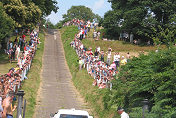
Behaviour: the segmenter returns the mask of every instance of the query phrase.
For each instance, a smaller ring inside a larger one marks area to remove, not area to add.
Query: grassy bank
[[[81,94],[85,99],[88,103],[90,107],[91,109],[92,107],[92,112],[91,114],[96,117],[103,118],[110,118],[112,114],[113,113],[107,110],[104,110],[102,99],[106,90],[107,89],[101,90],[96,87],[92,86],[93,80],[93,78],[88,75],[86,71],[87,70],[78,71],[78,64],[77,59],[78,61],[78,56],[77,56],[75,51],[71,46],[70,48],[70,43],[74,37],[74,36],[77,32],[78,31],[76,27],[72,26],[70,27],[65,27],[61,29],[61,36],[65,52],[66,59],[73,78],[72,79],[74,84]]]
[[[25,91],[25,93],[24,97],[27,101],[26,112],[25,118],[32,118],[33,115],[35,110],[36,100],[37,96],[37,92],[39,88],[40,84],[40,74],[42,67],[42,60],[44,48],[44,43],[45,37],[44,32],[40,32],[39,36],[40,38],[41,43],[42,44],[38,45],[38,48],[34,57],[31,68],[27,76],[29,79],[24,81],[24,82],[21,89]]]
[[[93,39],[93,29],[91,29],[89,33],[88,31],[88,37],[86,38],[87,39],[82,41],[85,46],[88,47],[92,47],[92,49],[94,49],[98,46],[100,46],[102,50],[103,49],[105,51],[107,51],[108,47],[111,47],[113,50],[113,52],[136,52],[143,51],[147,52],[152,50],[156,50],[157,48],[154,46],[147,46],[143,45],[145,46],[131,44],[130,42],[126,42],[117,40],[107,41],[101,40],[101,39],[97,41],[98,40]]]

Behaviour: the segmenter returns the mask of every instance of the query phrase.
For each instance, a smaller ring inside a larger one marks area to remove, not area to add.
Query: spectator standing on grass
[[[105,62],[104,61],[104,51],[102,49],[100,56],[101,57],[101,61]]]
[[[8,52],[10,64],[12,61],[12,57],[13,49],[11,47]]]
[[[93,38],[96,38],[97,37],[97,33],[94,29],[93,36]]]
[[[99,30],[97,33],[97,40],[101,39],[100,38],[100,34],[101,34]]]
[[[79,59],[79,70],[82,70],[83,62],[81,56]]]
[[[18,42],[18,38],[16,37],[14,41],[14,42],[17,46]]]
[[[101,49],[99,45],[97,48],[98,53],[99,52],[100,54],[100,49]]]
[[[127,62],[129,62],[131,57],[131,56],[128,51],[126,58],[127,56]]]
[[[9,42],[10,46],[10,49],[13,48],[13,44],[10,40],[10,44]]]
[[[107,64],[110,65],[111,57],[111,53],[112,49],[110,48],[108,48],[107,57]]]
[[[88,32],[90,32],[90,29],[91,25],[90,21],[88,21]]]
[[[116,65],[116,68],[119,67],[120,57],[119,53],[117,53],[119,52],[115,53],[114,57],[114,61]]]
[[[121,116],[121,118],[129,118],[129,115],[125,112],[123,108],[119,107],[117,109],[118,114],[122,115]]]
[[[15,59],[16,55],[15,57],[16,51],[16,46],[18,45],[14,44],[12,54],[12,59],[15,60]]]
[[[94,56],[96,57],[99,55],[99,51],[98,53],[97,49],[95,49]]]
[[[22,44],[22,38],[20,36],[18,46],[19,44],[21,48]]]

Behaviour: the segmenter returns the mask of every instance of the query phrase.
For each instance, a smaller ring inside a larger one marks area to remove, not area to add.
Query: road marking
[[[57,38],[55,34],[57,34],[57,32],[54,32],[54,40],[56,40],[56,38]]]

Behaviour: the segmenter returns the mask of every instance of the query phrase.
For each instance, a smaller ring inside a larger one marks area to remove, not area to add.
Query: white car
[[[61,110],[57,110],[59,111],[53,115],[52,113],[50,116],[50,118],[93,118],[91,115],[90,117],[87,111],[80,110],[70,109],[59,109]]]

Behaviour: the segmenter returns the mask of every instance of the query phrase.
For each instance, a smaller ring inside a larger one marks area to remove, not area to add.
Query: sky
[[[50,15],[46,18],[48,19],[54,24],[55,24],[61,20],[62,20],[62,15],[67,13],[67,10],[71,8],[71,6],[76,6],[83,5],[92,9],[93,13],[98,14],[102,17],[104,16],[104,12],[105,13],[109,10],[111,10],[111,5],[108,1],[107,3],[108,0],[57,0],[59,9],[57,13],[52,12],[51,15]]]

